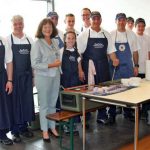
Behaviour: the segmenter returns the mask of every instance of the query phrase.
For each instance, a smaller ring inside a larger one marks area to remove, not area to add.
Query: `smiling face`
[[[82,10],[82,16],[81,14],[83,22],[88,23],[90,19],[90,11],[88,10]]]
[[[23,20],[19,19],[14,19],[16,20],[13,20],[12,24],[13,32],[15,35],[19,35],[23,34],[24,24]]]
[[[42,30],[42,34],[43,34],[45,38],[50,38],[51,35],[53,30],[52,28],[52,24],[46,23],[47,24],[43,25]]]
[[[127,29],[128,29],[132,30],[134,26],[134,22],[132,21],[128,21],[126,25]]]
[[[124,33],[126,24],[126,18],[120,18],[116,20],[117,28],[118,31],[123,31]]]
[[[143,35],[143,34],[145,30],[145,24],[143,22],[139,22],[136,26],[136,33],[139,35]]]
[[[91,28],[96,31],[98,32],[100,30],[100,26],[102,21],[101,17],[97,16],[95,16],[91,18]]]
[[[75,21],[75,17],[73,16],[67,16],[65,20],[66,28],[69,29],[74,29]]]
[[[66,48],[73,48],[75,45],[76,40],[76,36],[75,33],[67,33],[65,38]]]
[[[55,26],[57,26],[58,22],[58,17],[57,16],[54,16],[50,17],[50,18]]]

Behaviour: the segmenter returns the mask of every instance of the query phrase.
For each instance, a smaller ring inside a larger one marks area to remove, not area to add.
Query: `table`
[[[134,109],[135,111],[135,121],[134,138],[134,150],[137,150],[138,146],[139,122],[139,108],[140,104],[141,104],[147,101],[150,101],[150,81],[145,81],[147,80],[143,79],[139,87],[136,87],[126,91],[110,95],[104,96],[100,96],[87,93],[81,93],[83,106],[82,108],[83,114],[83,150],[85,150],[85,108],[86,102],[87,100],[94,101],[102,103],[116,105],[126,107],[130,107]]]

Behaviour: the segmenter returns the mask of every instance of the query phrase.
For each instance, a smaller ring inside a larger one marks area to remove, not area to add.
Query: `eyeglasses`
[[[85,16],[90,16],[90,14],[84,14],[80,15],[84,17]]]

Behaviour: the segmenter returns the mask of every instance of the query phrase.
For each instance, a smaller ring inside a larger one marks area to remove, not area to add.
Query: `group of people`
[[[134,19],[131,17],[127,18],[124,13],[117,13],[115,20],[117,29],[109,33],[101,27],[102,19],[100,12],[96,11],[91,12],[89,8],[83,8],[81,12],[83,23],[80,33],[74,28],[75,22],[75,18],[74,14],[67,14],[65,17],[66,28],[64,32],[58,29],[57,26],[59,17],[56,12],[49,12],[46,17],[40,21],[35,37],[37,39],[34,41],[23,32],[24,24],[23,17],[19,15],[13,16],[12,20],[13,30],[12,34],[7,37],[7,41],[0,37],[0,119],[0,142],[6,145],[10,145],[14,142],[17,143],[21,142],[21,136],[24,136],[28,138],[33,137],[33,133],[28,128],[29,123],[34,120],[33,86],[36,85],[40,107],[40,124],[42,132],[43,142],[50,142],[50,137],[49,133],[53,134],[56,138],[60,136],[55,127],[55,122],[46,119],[46,115],[56,112],[56,104],[58,100],[60,85],[66,88],[83,84],[97,84],[114,79],[128,78],[134,76],[145,77],[145,61],[150,59],[150,37],[144,33],[146,24],[144,18],[138,18],[135,22],[136,34],[132,30]],[[115,122],[116,114],[116,106],[109,105],[109,111],[105,108],[98,110],[97,119],[98,123],[106,124]],[[131,118],[133,114],[130,108],[124,108],[124,116],[127,118]],[[6,136],[10,130],[14,138],[11,139]],[[87,114],[87,119],[90,119],[90,114]],[[129,24],[128,28],[125,26]],[[79,120],[80,116],[76,119]]]

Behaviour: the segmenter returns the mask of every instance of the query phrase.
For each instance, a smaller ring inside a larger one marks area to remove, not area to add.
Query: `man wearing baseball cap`
[[[117,58],[116,59],[115,51],[112,47],[112,43],[111,38],[109,33],[102,28],[101,29],[101,24],[102,20],[100,12],[96,11],[92,11],[90,17],[91,25],[89,29],[84,31],[79,35],[77,39],[77,43],[78,49],[80,54],[82,54],[82,64],[83,72],[85,76],[85,84],[87,84],[88,82],[89,85],[94,84],[98,84],[102,82],[109,81],[110,79],[110,75],[109,68],[108,59],[107,55],[112,61],[114,66],[117,66],[119,62]],[[98,113],[97,120],[98,123],[108,124],[109,123],[109,119],[107,115],[106,114],[106,109],[104,108],[102,109],[100,109]]]
[[[47,14],[47,18],[50,18],[56,27],[57,27],[58,23],[59,16],[58,16],[57,12],[52,11]],[[58,32],[58,35],[54,38],[58,39],[59,43],[59,48],[61,49],[64,45],[63,41],[64,37],[64,35],[62,31],[57,28]]]
[[[119,66],[120,67],[114,68],[115,67],[111,65],[111,74],[113,74],[115,68],[115,73],[114,79],[128,78],[130,77],[137,76],[138,74],[138,66],[139,68],[138,59],[138,49],[139,49],[138,45],[137,38],[133,31],[129,30],[126,30],[125,26],[127,21],[126,16],[124,13],[117,13],[115,21],[116,21],[117,29],[111,32],[111,34],[113,45],[113,49],[117,50],[116,51],[117,58],[118,58],[120,63]],[[127,118],[133,118],[131,110],[127,108],[124,108],[124,112],[125,112],[124,116]]]

